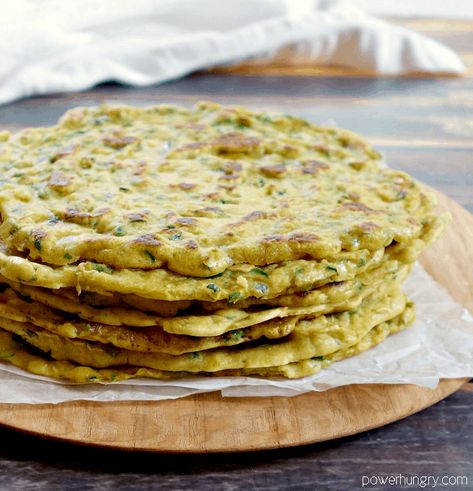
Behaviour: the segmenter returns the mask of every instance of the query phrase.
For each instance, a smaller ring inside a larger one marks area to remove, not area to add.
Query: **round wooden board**
[[[436,403],[461,387],[466,379],[442,380],[435,390],[408,385],[363,385],[343,387],[320,393],[310,393],[295,397],[223,398],[217,393],[206,394],[162,402],[135,402],[99,403],[82,401],[52,405],[28,405],[0,404],[0,424],[37,435],[83,444],[129,450],[140,450],[175,453],[225,452],[273,449],[324,441],[350,435],[387,424],[405,417]],[[422,263],[435,279],[444,285],[458,302],[473,310],[473,216],[443,195],[439,195],[440,209],[451,211],[453,223],[440,240],[423,255]]]

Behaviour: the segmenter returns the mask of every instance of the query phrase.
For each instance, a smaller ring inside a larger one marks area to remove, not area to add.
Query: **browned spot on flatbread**
[[[314,145],[314,149],[320,152],[328,155],[330,152],[330,147],[326,145],[322,144],[316,144],[318,145]]]
[[[224,174],[223,176],[219,177],[218,181],[232,181],[240,179],[240,175],[236,174]]]
[[[228,160],[230,161],[226,161],[223,165],[223,170],[226,175],[234,175],[240,173],[242,169],[242,166],[240,162],[234,161]]]
[[[261,144],[261,140],[257,138],[253,137],[249,137],[237,132],[233,132],[224,134],[211,141],[211,145],[219,151],[224,153],[227,152],[243,152],[249,150],[255,149]]]
[[[138,141],[138,138],[130,136],[119,137],[119,136],[108,135],[103,138],[103,142],[105,145],[115,149],[121,149],[130,144],[134,143]]]
[[[151,246],[158,246],[162,243],[151,234],[145,234],[136,238],[133,242],[136,243]]]
[[[65,175],[63,172],[55,171],[51,174],[50,178],[47,185],[53,188],[63,188],[67,187],[71,185],[73,181],[73,177]]]
[[[267,214],[265,212],[259,211],[254,211],[242,217],[241,221],[245,221],[246,222],[251,221],[255,221],[264,218],[266,218]]]
[[[144,174],[148,165],[147,162],[143,161],[139,161],[133,165],[133,174],[136,176],[140,176]]]
[[[350,200],[354,201],[358,201],[360,199],[360,195],[357,193],[350,192],[349,194],[348,192],[348,198],[349,196]]]
[[[284,236],[278,234],[274,234],[263,238],[262,241],[264,243],[280,243],[285,241],[286,240]]]
[[[344,202],[339,208],[350,211],[363,212],[371,214],[377,214],[381,213],[380,211],[376,210],[375,210],[360,202]]]
[[[318,161],[314,160],[310,160],[308,161],[303,163],[302,173],[305,174],[315,175],[320,172],[320,171],[329,169],[329,165],[323,162]]]
[[[224,212],[221,208],[217,207],[212,207],[208,206],[210,207],[206,207],[194,210],[195,215],[200,216],[210,217],[218,215],[220,215]]]
[[[208,143],[204,142],[194,142],[192,143],[186,144],[179,147],[174,150],[174,152],[182,152],[190,150],[196,150],[208,146]]]
[[[147,213],[145,212],[129,212],[131,213],[126,213],[124,216],[131,222],[143,222],[147,221]]]
[[[339,143],[346,148],[352,149],[357,150],[355,149],[360,149],[362,150],[366,148],[366,143],[353,137],[349,135],[341,135],[338,139]]]
[[[207,129],[205,128],[208,126],[203,124],[197,123],[179,123],[174,126],[178,129],[190,129],[198,131]]]
[[[367,221],[369,222],[364,222],[360,224],[359,223],[359,228],[364,232],[371,232],[380,228],[380,226],[372,222]]]
[[[270,214],[260,211],[256,210],[244,216],[239,220],[236,222],[228,224],[228,228],[235,228],[248,222],[252,222],[274,216],[274,214]]]
[[[190,239],[186,241],[185,248],[190,250],[194,250],[198,248],[198,244],[192,239]]]
[[[53,163],[62,158],[71,154],[77,149],[77,145],[70,145],[63,148],[50,157],[50,162]]]
[[[110,212],[110,208],[100,208],[91,212],[82,211],[74,207],[70,207],[65,210],[64,215],[64,219],[79,218],[96,218],[104,215],[109,212]]]
[[[286,173],[287,169],[283,164],[275,164],[273,165],[269,165],[263,166],[260,168],[260,172],[264,175],[268,177],[272,177],[277,178],[281,177]]]
[[[174,211],[171,211],[167,212],[165,216],[167,220],[174,220],[177,216],[175,212]]]
[[[197,223],[197,221],[195,218],[187,217],[182,217],[184,218],[179,218],[174,222],[180,225],[188,226],[193,225]]]
[[[183,182],[176,185],[170,185],[173,187],[177,187],[181,189],[186,191],[194,189],[196,186],[196,184],[185,182]]]
[[[288,241],[293,242],[299,242],[306,243],[315,242],[321,239],[320,238],[320,237],[315,234],[306,232],[295,232],[288,235]]]
[[[40,240],[44,238],[48,235],[46,231],[40,230],[33,230],[31,234],[33,240]]]

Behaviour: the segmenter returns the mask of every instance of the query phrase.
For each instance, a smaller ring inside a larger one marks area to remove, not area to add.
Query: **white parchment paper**
[[[417,304],[417,319],[414,325],[404,331],[391,336],[379,345],[357,356],[335,363],[318,374],[295,380],[272,380],[249,377],[190,378],[173,381],[160,381],[141,379],[110,384],[70,385],[32,375],[5,363],[0,363],[0,402],[17,403],[56,403],[73,400],[115,401],[120,400],[154,400],[173,399],[203,392],[220,391],[223,396],[291,396],[310,391],[322,391],[334,387],[351,384],[370,383],[400,384],[407,383],[434,388],[441,378],[473,377],[473,317],[467,310],[452,299],[445,289],[433,280],[420,265],[416,265],[405,284],[405,290]]]

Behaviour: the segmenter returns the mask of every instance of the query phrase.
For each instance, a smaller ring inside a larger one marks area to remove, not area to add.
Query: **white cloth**
[[[139,86],[149,85],[180,77],[195,70],[264,54],[271,54],[287,44],[295,45],[296,52],[309,58],[315,64],[337,64],[390,75],[417,72],[459,74],[465,68],[455,53],[434,40],[367,15],[345,2],[326,0],[84,0],[77,1],[44,0],[18,0],[3,4],[0,25],[0,104],[27,96],[57,92],[83,90],[103,81],[112,80]]]

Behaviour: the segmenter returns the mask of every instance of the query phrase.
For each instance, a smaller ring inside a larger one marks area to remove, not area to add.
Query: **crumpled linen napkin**
[[[459,74],[465,69],[457,55],[441,44],[424,36],[365,14],[346,1],[326,0],[138,0],[131,1],[103,0],[60,1],[15,0],[3,6],[0,24],[0,104],[31,95],[82,90],[109,79],[137,86],[154,84],[183,76],[195,70],[257,56],[274,54],[279,48],[292,44],[296,52],[316,64],[334,64],[357,68],[385,75],[397,75],[413,72]]]

